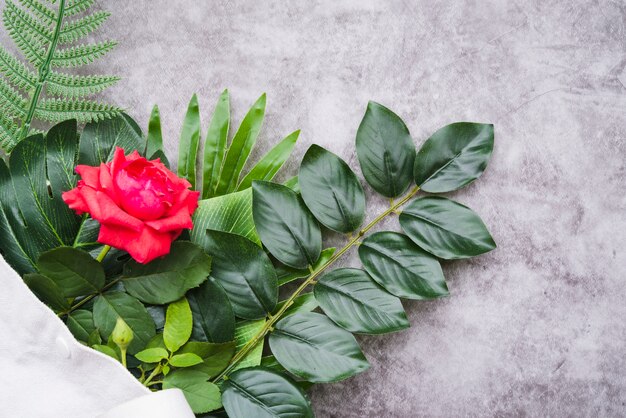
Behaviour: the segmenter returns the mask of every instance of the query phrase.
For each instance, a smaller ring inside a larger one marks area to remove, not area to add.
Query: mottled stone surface
[[[220,90],[229,87],[237,121],[260,93],[268,93],[268,114],[256,156],[281,137],[300,127],[301,141],[287,172],[294,175],[298,160],[311,142],[321,143],[357,167],[354,145],[355,132],[369,99],[379,101],[403,116],[418,146],[436,129],[452,121],[466,120],[495,123],[496,147],[490,166],[479,182],[450,195],[479,212],[499,245],[496,251],[469,261],[444,263],[452,297],[438,301],[405,303],[413,328],[394,335],[359,338],[372,365],[369,372],[341,383],[316,387],[311,395],[318,417],[511,416],[626,416],[626,169],[626,5],[622,0],[450,1],[310,1],[131,1],[110,0],[97,5],[114,13],[107,26],[95,36],[117,38],[121,45],[93,68],[123,76],[123,80],[105,96],[123,106],[145,127],[152,104],[160,104],[169,153],[173,156],[185,107],[193,91],[199,94],[205,127]],[[370,218],[387,202],[370,193]],[[345,264],[358,264],[353,253]]]

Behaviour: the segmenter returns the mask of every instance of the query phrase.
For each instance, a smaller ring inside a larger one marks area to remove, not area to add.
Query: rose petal
[[[84,200],[81,193],[80,189],[78,187],[62,193],[62,198],[65,203],[79,215],[89,211],[89,207]]]
[[[135,231],[124,228],[101,225],[98,242],[127,251],[133,259],[140,263],[145,264],[158,257],[168,254],[170,250],[172,239],[170,233],[159,233],[149,227],[145,227],[140,231]]]
[[[105,193],[100,191],[96,191],[85,186],[82,190],[83,197],[89,207],[89,211],[92,217],[97,220],[102,224],[111,224],[126,227],[133,230],[140,231],[143,227],[143,222],[120,209],[110,197]]]
[[[147,221],[146,224],[157,231],[161,232],[165,232],[174,231],[185,229],[191,229],[193,226],[192,220],[186,207],[182,207],[178,212],[169,217],[151,221]]]
[[[112,177],[110,173],[110,168],[105,164],[101,164],[99,173],[100,189],[106,193],[119,207],[120,201],[115,186],[114,186]]]
[[[76,173],[80,175],[85,184],[97,190],[99,186],[99,173],[100,169],[99,167],[95,167],[84,165],[77,165],[75,169]]]

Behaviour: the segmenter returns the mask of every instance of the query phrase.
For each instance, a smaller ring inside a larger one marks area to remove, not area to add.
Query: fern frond
[[[4,79],[0,77],[0,111],[6,112],[10,115],[18,117],[22,117],[26,115],[27,103],[21,94],[17,91]]]
[[[39,102],[35,111],[36,117],[51,122],[57,122],[72,118],[77,119],[80,123],[85,123],[114,117],[122,111],[120,108],[106,104],[89,101],[83,101],[73,100],[67,101],[59,99],[44,99]]]
[[[65,16],[72,16],[80,13],[86,10],[93,5],[95,0],[68,0],[65,9]]]
[[[89,64],[101,57],[114,48],[118,44],[113,41],[105,41],[96,44],[82,45],[55,51],[51,64],[53,67],[74,67]]]
[[[52,10],[46,5],[38,0],[20,0],[20,2],[25,8],[29,10],[34,14],[50,25],[54,24],[56,20],[56,13]]]
[[[9,13],[3,13],[3,23],[10,36],[28,61],[32,63],[35,67],[39,67],[43,63],[45,51],[44,46],[40,41],[35,39],[28,33],[20,28],[15,26],[14,22],[11,18]]]
[[[4,12],[5,22],[15,30],[20,30],[30,35],[34,39],[38,40],[41,44],[45,44],[51,42],[53,35],[50,27],[43,24],[29,13],[25,10],[18,7],[9,0],[7,0]]]
[[[85,36],[99,28],[107,19],[110,15],[110,13],[105,11],[99,11],[85,17],[66,23],[60,33],[59,42],[62,43],[66,43],[75,41]]]
[[[11,150],[18,142],[17,138],[18,126],[3,113],[0,113],[0,147],[6,150]]]
[[[46,90],[49,95],[65,97],[66,98],[74,98],[81,97],[92,94],[98,93],[115,84],[120,78],[116,76],[101,75],[93,76],[89,76],[71,75],[52,71],[49,75]]]
[[[23,90],[28,90],[34,87],[37,80],[37,75],[2,47],[0,45],[0,70],[13,85]]]

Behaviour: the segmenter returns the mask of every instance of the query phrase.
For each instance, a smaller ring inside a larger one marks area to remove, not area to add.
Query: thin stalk
[[[105,245],[102,249],[98,256],[97,255],[96,261],[101,262],[105,257],[111,248],[109,245]]]
[[[317,269],[312,271],[308,277],[295,291],[276,314],[268,316],[268,320],[260,330],[234,355],[226,369],[212,381],[216,382],[224,378],[266,335],[273,330],[273,326],[282,316],[293,303],[296,298],[310,285],[316,282],[316,280],[321,274],[344,254],[357,244],[364,235],[381,221],[388,216],[396,211],[418,193],[420,186],[415,186],[407,195],[400,200],[396,202],[360,230],[357,235],[352,238],[324,264]]]
[[[74,305],[71,306],[67,311],[58,313],[57,316],[60,317],[67,315],[82,306],[95,297],[99,295],[103,292],[107,290],[116,284],[121,280],[121,277],[110,282],[106,285],[98,292],[87,296]]]
[[[144,386],[147,387],[149,386],[152,380],[153,379],[161,372],[162,366],[159,364],[143,383]]]

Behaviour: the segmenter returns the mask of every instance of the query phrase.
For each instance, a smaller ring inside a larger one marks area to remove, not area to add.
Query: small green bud
[[[112,341],[121,349],[119,350],[125,351],[132,341],[134,336],[131,329],[121,317],[118,317],[115,328],[112,332],[111,337]]]

